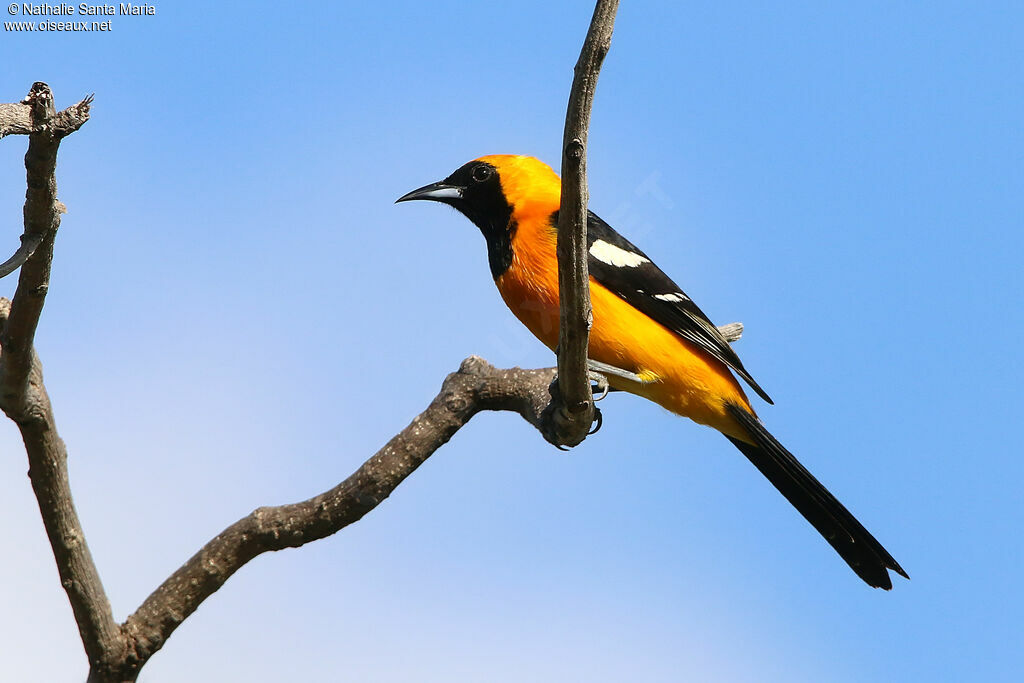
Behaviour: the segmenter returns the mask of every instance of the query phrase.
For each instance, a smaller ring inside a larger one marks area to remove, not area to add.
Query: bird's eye
[[[492,175],[492,169],[488,166],[482,165],[474,168],[472,172],[472,178],[475,182],[482,183],[490,179]]]

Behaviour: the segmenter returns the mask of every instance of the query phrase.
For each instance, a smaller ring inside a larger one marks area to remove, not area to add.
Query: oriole
[[[627,372],[607,377],[612,387],[647,398],[671,411],[722,432],[799,511],[868,585],[891,589],[889,569],[910,578],[886,550],[823,485],[814,478],[761,424],[733,371],[766,401],[772,403],[709,318],[648,256],[592,212],[588,212],[588,230],[590,289],[593,317],[588,358]],[[559,311],[556,242],[561,187],[559,177],[544,163],[530,156],[493,155],[467,163],[443,180],[412,191],[396,201],[429,200],[450,205],[470,219],[485,237],[490,269],[501,296],[516,317],[550,349],[558,344]]]

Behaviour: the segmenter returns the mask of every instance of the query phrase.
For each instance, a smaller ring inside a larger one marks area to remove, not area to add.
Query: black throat
[[[497,169],[486,162],[477,161],[465,164],[443,182],[463,189],[461,198],[448,202],[479,228],[486,241],[490,271],[495,280],[509,269],[513,260],[512,242],[517,229],[516,221],[512,217],[513,207],[504,194]]]
[[[501,206],[495,205],[487,206],[488,210],[480,211],[478,206],[464,205],[455,207],[474,223],[480,230],[486,241],[490,271],[494,279],[499,278],[511,265],[513,258],[512,240],[517,228],[517,223],[511,217],[513,208],[501,197]]]
[[[511,218],[511,208],[503,226],[499,227],[481,228],[487,244],[488,262],[492,277],[496,280],[510,268],[513,258],[512,240],[517,229],[517,222]]]

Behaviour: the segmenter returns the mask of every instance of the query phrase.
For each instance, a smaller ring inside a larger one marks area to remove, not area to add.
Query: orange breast
[[[653,381],[643,384],[610,377],[612,386],[647,398],[675,413],[713,427],[731,436],[744,439],[749,438],[725,411],[725,402],[730,401],[749,408],[747,397],[726,365],[706,354],[628,304],[605,287],[591,279],[590,288],[593,317],[589,350],[590,358],[639,374],[652,377]],[[514,240],[512,266],[496,282],[504,301],[520,321],[549,348],[557,347],[559,322],[557,267],[554,247],[555,235],[550,229],[541,228],[545,232],[537,234],[517,234]],[[530,230],[529,221],[519,223],[519,230]]]

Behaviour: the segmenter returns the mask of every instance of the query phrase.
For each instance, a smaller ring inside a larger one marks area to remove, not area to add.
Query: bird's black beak
[[[464,188],[441,181],[417,189],[410,192],[397,199],[396,203],[415,200],[430,200],[448,204],[452,204],[458,200],[462,199]]]

